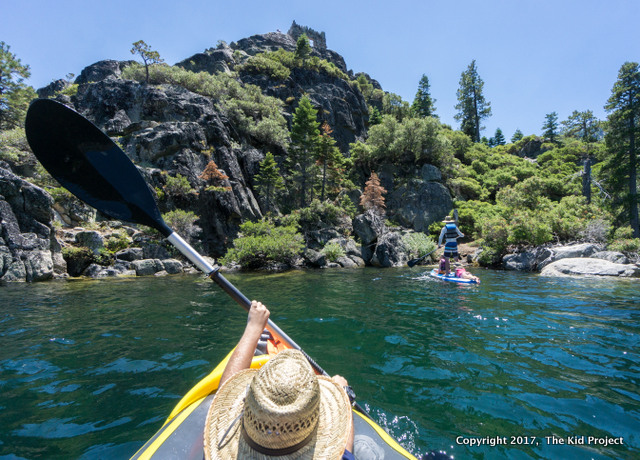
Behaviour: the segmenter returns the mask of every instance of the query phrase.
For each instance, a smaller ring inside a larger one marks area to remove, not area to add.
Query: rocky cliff
[[[131,62],[106,60],[91,65],[84,69],[75,81],[77,92],[69,97],[59,93],[71,83],[60,80],[38,91],[41,97],[53,97],[78,111],[113,138],[140,169],[149,184],[158,194],[158,203],[162,212],[176,208],[192,211],[199,216],[198,226],[201,230],[196,242],[202,252],[215,257],[222,256],[237,233],[241,221],[260,219],[265,211],[254,183],[259,164],[269,150],[287,156],[286,148],[279,144],[258,139],[238,128],[229,112],[214,98],[190,91],[177,84],[151,84],[122,78],[122,72]],[[349,143],[366,138],[368,125],[368,107],[357,86],[338,76],[305,68],[294,68],[286,79],[273,79],[268,74],[244,70],[240,64],[259,53],[281,49],[295,52],[297,35],[305,31],[315,38],[312,54],[331,63],[351,79],[353,75],[339,54],[326,48],[324,36],[294,23],[289,33],[271,33],[253,36],[228,45],[222,44],[179,62],[175,65],[195,72],[219,73],[236,69],[236,80],[244,85],[256,85],[263,94],[282,100],[282,112],[290,127],[292,115],[302,95],[307,95],[318,110],[319,121],[326,121],[331,127],[339,149],[347,157]],[[66,271],[52,221],[58,220],[63,227],[73,227],[83,219],[82,205],[72,202],[54,204],[47,192],[26,182],[11,172],[18,167],[0,164],[0,211],[2,218],[0,245],[0,280],[31,280],[49,279]],[[388,177],[389,201],[388,211],[405,227],[425,231],[430,223],[440,220],[451,208],[451,197],[440,181],[439,172],[432,167],[398,189],[394,183],[393,173]],[[388,254],[402,250],[401,245],[386,244],[386,254],[373,254],[344,240],[339,243],[346,246],[354,264],[371,263],[387,266],[403,263],[406,257]],[[201,175],[212,160],[225,177],[215,190],[208,189]],[[168,196],[164,193],[170,178],[185,177],[188,190]],[[378,234],[375,241],[391,240]],[[74,214],[70,208],[75,206],[81,210]]]

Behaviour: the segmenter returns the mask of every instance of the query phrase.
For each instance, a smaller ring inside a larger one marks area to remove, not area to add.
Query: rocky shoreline
[[[268,151],[284,161],[287,151],[277,137],[248,131],[220,101],[173,83],[151,84],[121,77],[132,61],[105,60],[87,66],[73,82],[58,80],[37,91],[40,97],[50,97],[78,111],[115,140],[137,166],[156,196],[160,212],[183,211],[196,216],[198,235],[191,241],[199,252],[220,259],[238,235],[241,223],[281,214],[257,192],[256,175]],[[35,186],[42,178],[36,159],[25,145],[21,161],[0,161],[0,282],[37,281],[80,276],[92,278],[173,274],[193,270],[190,264],[156,234],[118,222],[110,222],[54,185]],[[355,217],[341,216],[335,222],[309,221],[301,228],[305,249],[291,265],[273,265],[267,269],[313,268],[400,267],[419,255],[405,242],[414,232],[428,233],[430,225],[441,220],[453,209],[453,198],[438,168],[428,163],[407,171],[385,162],[376,171],[386,192],[386,219],[359,207],[361,192],[370,172],[354,169],[356,187],[339,197],[358,213]],[[175,64],[174,68],[211,74],[234,72],[232,79],[241,88],[249,85],[275,105],[288,130],[297,101],[305,94],[317,109],[321,120],[331,126],[336,144],[345,156],[351,143],[367,138],[370,111],[363,95],[353,80],[356,76],[339,54],[326,48],[322,39],[312,53],[338,69],[330,72],[295,67],[285,79],[271,78],[244,65],[252,55],[278,49],[296,51],[296,38],[301,31],[315,33],[294,23],[289,33],[268,33],[212,48]],[[505,255],[501,269],[531,271],[554,276],[580,274],[607,276],[640,277],[636,257],[633,261],[618,253],[609,253],[598,245],[583,247],[542,247]],[[219,172],[219,183],[212,184],[202,177],[205,169],[212,163]],[[477,263],[478,248],[468,252],[467,263]],[[328,244],[337,249],[331,257],[325,250]],[[373,88],[381,90],[379,83],[367,76]]]

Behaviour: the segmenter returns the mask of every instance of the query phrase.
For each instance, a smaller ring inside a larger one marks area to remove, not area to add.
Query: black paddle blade
[[[122,150],[103,132],[80,114],[58,102],[46,99],[38,99],[32,103],[27,113],[25,124],[26,136],[32,151],[48,172],[64,187],[84,202],[115,219],[145,225],[159,230],[166,238],[173,232],[163,221],[150,189],[135,166]]]

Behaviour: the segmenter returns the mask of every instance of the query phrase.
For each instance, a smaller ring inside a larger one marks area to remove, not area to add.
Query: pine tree
[[[542,137],[549,140],[549,141],[554,143],[557,142],[558,132],[558,115],[556,111],[550,113],[545,116],[545,122],[542,127],[543,131]]]
[[[466,70],[461,74],[460,85],[457,94],[458,103],[455,107],[458,111],[454,118],[461,122],[461,130],[471,138],[475,142],[480,142],[481,120],[490,116],[491,112],[490,102],[486,102],[483,92],[484,83],[478,74],[475,60],[473,60]]]
[[[258,191],[264,195],[267,209],[271,209],[274,204],[275,193],[279,190],[284,189],[284,181],[272,153],[268,152],[263,160],[259,163],[259,172],[255,177]]]
[[[303,66],[307,58],[311,55],[312,49],[309,40],[306,34],[302,34],[298,39],[296,45],[295,56],[296,60],[302,61]]]
[[[374,106],[369,106],[369,113],[370,111],[369,120],[369,126],[374,126],[381,123],[382,121],[382,116],[379,110]]]
[[[616,195],[621,198],[623,208],[628,212],[629,222],[635,238],[640,238],[637,180],[638,170],[637,164],[640,151],[638,140],[640,136],[640,68],[637,62],[625,62],[619,70],[618,78],[612,89],[612,93],[605,108],[609,112],[607,133],[605,137],[608,155],[604,162],[603,171],[607,174],[609,179],[608,183]]]
[[[494,135],[493,139],[494,143],[494,146],[505,145],[506,141],[502,131],[500,128],[497,128]]]
[[[37,96],[32,87],[25,84],[23,81],[31,76],[29,65],[23,65],[16,55],[10,52],[10,46],[3,41],[0,41],[0,129],[12,129],[22,126],[24,121],[29,104]]]
[[[584,142],[596,142],[600,127],[600,121],[594,116],[592,111],[588,110],[583,112],[575,111],[570,115],[568,119],[562,122],[564,135],[582,140]]]
[[[228,176],[218,168],[217,164],[212,160],[207,164],[204,170],[199,177],[212,186],[215,187],[221,188],[227,191],[231,190],[231,186],[224,186],[225,182],[228,178]]]
[[[310,99],[306,96],[302,96],[298,106],[294,112],[291,133],[290,156],[292,167],[295,172],[295,179],[299,184],[300,207],[305,207],[310,200],[307,200],[308,191],[313,190],[313,170],[315,167],[314,162],[317,152],[320,140],[319,123],[317,120],[317,111],[312,107]]]
[[[153,50],[142,40],[133,43],[133,48],[130,50],[132,55],[139,54],[141,57],[145,66],[146,76],[146,83],[149,84],[149,66],[153,64],[158,64],[164,62],[164,61],[160,56],[159,52]]]
[[[511,139],[512,144],[513,143],[517,142],[522,139],[523,139],[524,136],[521,130],[520,129],[516,129]]]
[[[370,178],[365,184],[365,188],[360,200],[360,205],[364,207],[367,210],[371,210],[380,215],[384,215],[385,211],[385,199],[383,195],[386,193],[386,189],[380,185],[380,180],[376,173],[372,171]]]
[[[583,162],[584,166],[582,178],[582,182],[583,195],[586,199],[587,203],[591,203],[591,165],[592,159],[590,153],[591,143],[596,142],[600,129],[600,123],[598,119],[594,117],[592,111],[586,111],[582,112],[574,111],[569,118],[561,123],[563,126],[563,134],[568,137],[573,137],[581,140],[587,148],[583,155]]]
[[[328,169],[332,169],[341,167],[343,162],[343,158],[341,153],[337,147],[335,146],[336,142],[331,135],[333,131],[325,121],[321,127],[321,133],[316,158],[322,170],[321,201],[324,201],[327,181],[327,175]]]
[[[412,105],[412,110],[414,114],[420,117],[435,117],[435,99],[432,99],[430,92],[430,84],[427,76],[423,74],[419,84],[417,92]]]

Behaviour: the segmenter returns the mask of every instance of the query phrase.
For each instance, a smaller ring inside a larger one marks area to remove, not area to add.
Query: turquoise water
[[[456,458],[571,459],[639,458],[640,454],[640,280],[552,279],[522,273],[474,270],[483,279],[480,286],[462,286],[421,277],[417,269],[376,269],[300,271],[274,275],[231,274],[226,277],[249,297],[261,300],[272,310],[272,319],[329,373],[347,376],[362,406],[416,456],[431,450],[445,450]],[[201,276],[93,281],[64,281],[0,286],[0,459],[128,458],[158,429],[178,399],[226,355],[241,333],[247,316],[216,285]],[[598,445],[608,438],[623,445]]]

